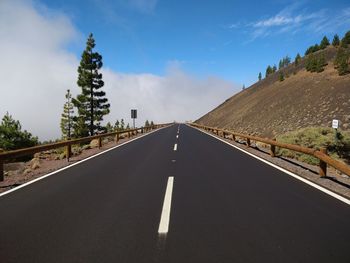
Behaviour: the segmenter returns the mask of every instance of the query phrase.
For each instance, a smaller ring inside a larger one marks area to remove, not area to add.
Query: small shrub
[[[284,134],[277,137],[277,141],[285,143],[293,144],[315,149],[326,148],[330,156],[334,157],[334,158],[343,160],[349,163],[350,159],[350,132],[340,132],[337,134],[334,129],[330,128],[318,127],[310,127],[295,131]],[[277,148],[276,154],[286,157],[293,158],[311,164],[317,164],[319,163],[318,159],[312,156],[292,151],[285,149]]]

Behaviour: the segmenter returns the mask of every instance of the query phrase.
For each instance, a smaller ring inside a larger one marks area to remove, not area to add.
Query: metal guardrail
[[[331,166],[336,169],[349,176],[350,176],[350,166],[343,163],[330,157],[327,153],[327,149],[323,148],[319,150],[311,148],[303,147],[303,146],[284,143],[269,139],[235,132],[233,131],[206,126],[200,125],[194,123],[190,123],[189,125],[211,132],[215,133],[220,136],[220,133],[225,139],[227,135],[231,135],[233,140],[235,141],[237,136],[245,140],[248,147],[251,145],[251,141],[255,141],[264,143],[270,145],[270,154],[272,157],[276,157],[275,151],[276,147],[284,148],[316,157],[320,160],[319,165],[319,175],[324,178],[327,174],[327,165]]]
[[[102,147],[102,138],[112,136],[116,136],[115,142],[118,142],[122,134],[127,134],[128,139],[129,138],[140,133],[144,133],[152,130],[171,125],[173,123],[169,123],[165,124],[158,124],[151,126],[132,129],[107,133],[100,134],[76,139],[68,140],[55,143],[48,144],[35,146],[33,147],[15,150],[10,151],[0,152],[0,181],[4,181],[4,161],[14,159],[16,158],[34,154],[40,152],[59,148],[66,147],[66,157],[68,161],[71,156],[71,149],[72,145],[82,143],[89,142],[95,139],[98,139],[98,144],[99,148]]]

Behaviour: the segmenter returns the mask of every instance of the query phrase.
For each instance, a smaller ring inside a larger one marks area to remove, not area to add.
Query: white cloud
[[[248,30],[250,37],[249,43],[257,38],[263,38],[272,35],[283,34],[285,33],[294,34],[298,32],[305,32],[315,34],[335,33],[338,29],[350,24],[350,8],[339,10],[335,10],[323,9],[311,12],[309,12],[305,9],[301,9],[301,3],[297,3],[286,7],[276,14],[254,22],[246,23],[245,26]]]
[[[147,118],[156,122],[167,122],[175,120],[179,121],[194,120],[198,118],[222,102],[236,91],[234,86],[230,83],[216,77],[209,77],[202,79],[196,78],[187,74],[178,67],[170,67],[165,76],[159,76],[151,74],[126,74],[116,73],[108,69],[104,71],[104,77],[106,84],[106,91],[111,102],[111,114],[106,119],[115,121],[115,119],[126,118],[130,123],[130,108],[136,108],[139,112],[139,118],[138,123],[142,124]]]
[[[254,27],[264,27],[279,26],[293,23],[294,21],[296,22],[300,20],[301,19],[296,19],[279,15],[277,15],[268,19],[259,21],[254,24]]]
[[[74,95],[80,91],[76,84],[77,75],[76,71],[79,61],[76,55],[69,52],[65,46],[76,39],[81,39],[83,47],[86,40],[80,38],[80,34],[65,15],[41,8],[41,13],[30,1],[0,0],[0,49],[2,53],[2,60],[0,66],[0,78],[2,82],[0,89],[0,115],[3,116],[7,111],[22,123],[23,128],[39,136],[40,140],[56,138],[60,136],[59,122],[66,90],[71,89]],[[151,74],[126,74],[115,72],[107,67],[103,70],[105,85],[104,89],[111,103],[111,114],[104,119],[112,121],[123,118],[130,122],[130,108],[137,108],[139,112],[138,125],[143,123],[147,119],[157,122],[166,122],[176,120],[181,121],[198,118],[238,90],[233,84],[213,76],[201,79],[190,75],[181,70],[180,63],[171,63],[166,76],[159,76]]]

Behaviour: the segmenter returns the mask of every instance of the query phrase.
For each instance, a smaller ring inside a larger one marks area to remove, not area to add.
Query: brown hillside
[[[279,134],[305,127],[314,126],[325,126],[330,127],[332,119],[339,119],[343,130],[350,130],[350,75],[338,76],[338,72],[334,69],[333,60],[336,53],[336,48],[330,47],[325,50],[318,52],[324,52],[328,63],[323,73],[313,73],[307,72],[304,68],[304,58],[301,64],[296,67],[292,64],[282,70],[288,77],[282,82],[278,81],[279,71],[265,79],[238,93],[227,100],[222,104],[196,121],[197,123],[221,128],[226,128],[241,132],[253,134],[268,137],[273,137]]]

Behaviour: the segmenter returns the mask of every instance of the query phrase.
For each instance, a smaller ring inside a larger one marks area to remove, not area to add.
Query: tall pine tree
[[[340,42],[339,36],[336,34],[335,33],[332,43],[332,45],[336,47],[337,46],[339,46]]]
[[[295,62],[294,60],[295,63],[295,66],[297,66],[301,60],[301,57],[299,53],[298,52],[295,58]]]
[[[324,49],[329,45],[330,45],[328,38],[325,36],[324,36],[320,44],[320,49]]]
[[[69,89],[68,88],[66,95],[65,94],[66,101],[64,105],[63,113],[62,113],[61,117],[61,121],[60,125],[62,134],[62,137],[65,139],[70,139],[72,133],[71,133],[73,126],[73,109],[72,96]]]
[[[92,34],[90,34],[87,41],[87,45],[82,55],[82,59],[78,68],[78,78],[77,85],[82,88],[82,93],[77,96],[77,98],[72,100],[73,104],[78,110],[78,116],[75,117],[75,134],[80,137],[87,135],[87,129],[90,136],[94,135],[97,131],[102,131],[105,129],[101,125],[101,121],[103,120],[103,116],[108,114],[110,106],[105,92],[100,89],[105,85],[102,79],[102,74],[98,71],[103,67],[102,56],[98,53],[92,51],[95,46],[95,41]]]

